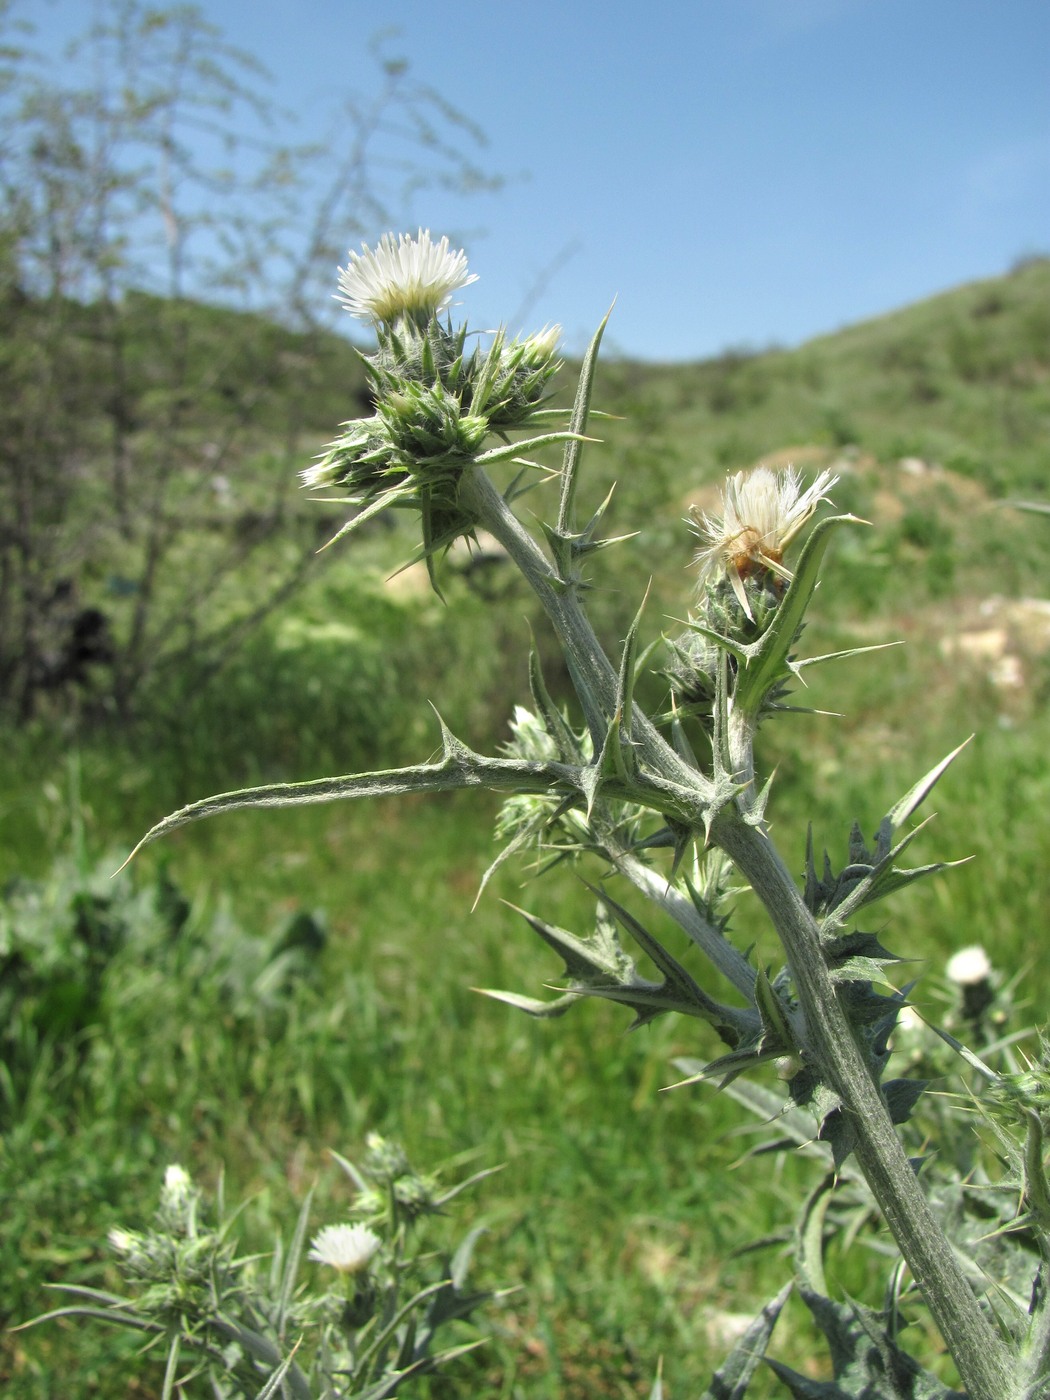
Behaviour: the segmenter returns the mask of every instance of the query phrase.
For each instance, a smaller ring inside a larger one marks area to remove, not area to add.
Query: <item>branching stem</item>
[[[821,952],[818,929],[784,863],[764,831],[745,821],[736,802],[728,802],[716,816],[709,837],[731,857],[763,902],[785,949],[805,1023],[809,1051],[817,1058],[819,1071],[839,1096],[854,1133],[856,1157],[902,1253],[955,1360],[971,1400],[1005,1400],[1012,1395],[1008,1350],[980,1307],[928,1205],[878,1087],[862,1060]],[[559,637],[597,749],[616,714],[617,671],[598,641],[573,586],[564,583],[493,484],[478,468],[463,479],[460,498],[479,523],[502,543],[535,592]],[[701,836],[714,789],[710,781],[683,760],[636,707],[630,736],[643,771],[695,797],[697,834]],[[731,728],[730,740],[733,763],[753,799],[752,726]]]

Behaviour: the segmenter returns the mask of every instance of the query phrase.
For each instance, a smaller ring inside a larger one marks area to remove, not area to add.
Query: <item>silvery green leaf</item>
[[[582,364],[569,426],[570,430],[564,452],[557,530],[563,536],[570,536],[575,528],[575,499],[582,449],[588,419],[600,344],[612,310],[611,306],[591,339]]]
[[[766,1349],[774,1327],[793,1286],[788,1284],[766,1304],[736,1344],[726,1360],[713,1377],[701,1400],[743,1400],[755,1371],[765,1358]]]
[[[846,515],[829,517],[819,522],[809,534],[794,569],[794,576],[769,625],[759,640],[744,647],[745,663],[738,671],[733,694],[734,704],[742,713],[757,716],[769,692],[790,670],[788,663],[789,652],[796,639],[818,581],[820,565],[833,528],[846,523],[863,523],[856,517]]]
[[[564,1015],[573,1004],[579,1001],[581,995],[575,992],[564,994],[549,1002],[511,992],[487,988],[475,988],[479,993],[494,1000],[499,1001],[538,1019],[551,1019]]]
[[[283,1340],[285,1323],[294,1292],[299,1267],[306,1238],[313,1193],[312,1188],[307,1194],[300,1211],[290,1247],[284,1262],[284,1267],[278,1297],[278,1309],[275,1321],[278,1334]]]
[[[948,1388],[899,1347],[881,1315],[859,1304],[837,1302],[801,1286],[799,1292],[829,1344],[834,1374],[833,1382],[815,1381],[772,1359],[766,1361],[796,1400],[951,1400],[966,1400],[962,1394]]]

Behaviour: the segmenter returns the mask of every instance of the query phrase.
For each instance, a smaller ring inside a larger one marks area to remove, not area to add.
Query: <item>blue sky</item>
[[[300,138],[321,134],[347,91],[375,81],[365,53],[369,36],[388,26],[400,31],[390,48],[482,127],[489,138],[482,162],[506,178],[501,190],[467,199],[422,191],[404,211],[404,225],[448,232],[466,247],[480,281],[464,293],[463,310],[477,329],[508,321],[514,330],[560,321],[571,349],[580,348],[615,296],[607,344],[628,355],[679,360],[711,355],[729,346],[789,345],[973,279],[1002,273],[1021,255],[1050,252],[1050,3],[1046,0],[674,0],[583,4],[565,0],[361,3],[357,0],[202,0],[200,8],[233,42],[257,55],[273,74],[275,100],[298,114]],[[55,35],[80,29],[93,12],[93,0],[38,0],[29,7]]]

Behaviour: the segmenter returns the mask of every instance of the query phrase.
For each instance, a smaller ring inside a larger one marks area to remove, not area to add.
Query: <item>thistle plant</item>
[[[895,959],[870,929],[868,909],[946,865],[902,863],[918,830],[910,821],[956,754],[935,765],[881,817],[870,838],[854,825],[840,866],[805,837],[785,860],[765,818],[772,778],[760,767],[759,730],[778,717],[809,667],[858,653],[800,657],[800,639],[831,538],[861,521],[824,511],[836,482],[827,471],[806,487],[794,473],[737,473],[726,485],[721,511],[696,516],[698,589],[687,617],[663,643],[643,647],[641,608],[617,656],[602,648],[586,611],[589,556],[617,542],[604,533],[609,500],[580,511],[581,474],[603,321],[584,359],[572,409],[560,414],[546,397],[559,366],[556,329],[513,340],[501,330],[483,347],[451,316],[451,297],[472,282],[464,255],[422,231],[353,255],[340,277],[340,297],[375,332],[376,350],[365,357],[375,401],[372,415],[349,422],[302,482],[347,503],[340,540],[386,509],[410,510],[420,519],[419,552],[438,588],[437,562],[453,542],[486,532],[500,543],[541,604],[565,658],[576,700],[570,712],[553,702],[535,652],[527,663],[532,707],[516,709],[510,741],[496,757],[474,752],[441,724],[441,757],[405,768],[219,794],[174,813],[148,832],[142,845],[190,821],[239,808],[485,787],[504,795],[497,866],[516,854],[540,851],[546,869],[593,861],[594,927],[567,931],[523,910],[524,921],[564,961],[564,990],[549,1002],[502,990],[491,994],[534,1016],[558,1016],[588,995],[624,1004],[640,1026],[669,1011],[706,1023],[722,1051],[685,1064],[686,1078],[716,1081],[762,1115],[776,1114],[779,1136],[827,1157],[828,1178],[803,1208],[796,1265],[800,1290],[831,1347],[836,1380],[818,1385],[772,1362],[791,1394],[810,1397],[955,1395],[905,1353],[899,1341],[901,1278],[910,1276],[952,1356],[970,1400],[1033,1400],[1050,1395],[1050,1321],[1047,1235],[1050,1205],[1043,1146],[1047,1110],[1041,1068],[1006,1075],[953,1039],[950,1046],[972,1083],[970,1107],[986,1116],[1001,1170],[993,1231],[1020,1244],[1029,1288],[992,1284],[953,1234],[967,1208],[957,1172],[953,1195],[936,1160],[920,1170],[901,1137],[925,1087],[920,1079],[890,1074],[891,1038],[908,996],[888,980]],[[883,1218],[900,1254],[882,1311],[828,1297],[821,1258],[826,1226],[856,1210]],[[784,951],[782,967],[760,967],[730,939],[728,891],[743,882],[755,892]],[[709,1396],[744,1395],[786,1295],[770,1301],[712,1385]],[[515,507],[521,493],[544,469],[533,455],[555,443],[563,449],[554,517],[532,528]],[[684,932],[692,949],[688,968],[623,900],[632,889]],[[638,677],[651,670],[668,678],[669,703],[652,714],[638,701]],[[704,962],[732,989],[728,998],[705,987]],[[637,967],[630,946],[645,954],[656,976]],[[507,465],[514,475],[500,486],[490,473]]]
[[[155,1217],[146,1229],[113,1228],[108,1239],[128,1292],[121,1294],[82,1286],[59,1285],[76,1300],[34,1320],[33,1325],[62,1318],[103,1322],[137,1331],[164,1362],[163,1398],[181,1394],[193,1376],[205,1375],[215,1396],[251,1400],[380,1400],[395,1395],[413,1377],[425,1375],[481,1344],[479,1338],[439,1348],[437,1335],[497,1295],[467,1289],[466,1277],[480,1229],[471,1229],[451,1255],[425,1248],[422,1232],[428,1218],[442,1214],[450,1201],[489,1173],[485,1170],[450,1188],[416,1171],[399,1145],[372,1134],[360,1166],[333,1152],[353,1187],[352,1220],[325,1225],[314,1234],[305,1258],[314,1278],[302,1279],[312,1202],[307,1196],[289,1242],[278,1239],[269,1257],[239,1254],[233,1228],[240,1211],[226,1212],[222,1192],[212,1205],[180,1165],[167,1168]]]

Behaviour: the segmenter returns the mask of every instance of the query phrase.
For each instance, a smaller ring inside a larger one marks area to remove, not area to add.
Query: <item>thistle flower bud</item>
[[[542,331],[508,344],[498,342],[494,352],[499,355],[499,364],[489,387],[484,411],[494,427],[506,428],[523,426],[542,401],[549,383],[561,367],[557,352],[561,334],[560,326],[545,326]]]
[[[317,462],[299,473],[304,489],[319,489],[344,484],[358,490],[367,489],[396,470],[394,449],[382,417],[375,415],[365,419],[353,420],[343,425],[344,433],[332,442]]]
[[[549,365],[555,358],[562,335],[562,327],[557,324],[552,325],[548,324],[540,330],[515,343],[522,365],[531,368],[538,368]]]
[[[164,1184],[161,1188],[161,1210],[170,1212],[175,1215],[183,1215],[191,1203],[196,1194],[186,1169],[173,1163],[164,1174]]]
[[[113,1227],[108,1233],[109,1243],[114,1250],[121,1254],[130,1254],[139,1247],[139,1237],[131,1232],[119,1227]]]
[[[434,1209],[435,1191],[432,1182],[414,1173],[410,1173],[399,1178],[393,1185],[393,1194],[398,1206],[405,1217],[413,1220],[430,1213]]]
[[[415,1171],[402,1147],[376,1133],[370,1133],[366,1140],[367,1150],[362,1166],[363,1173],[378,1187],[386,1188],[386,1198],[378,1192],[366,1191],[359,1195],[357,1204],[360,1211],[377,1213],[392,1199],[403,1217],[412,1220],[429,1213],[435,1208],[436,1188],[433,1181]]]
[[[366,1141],[367,1152],[363,1164],[363,1171],[373,1180],[387,1185],[411,1171],[409,1160],[400,1144],[387,1139],[377,1133],[373,1132],[368,1134]]]
[[[470,457],[481,447],[489,431],[487,418],[463,412],[460,400],[438,383],[428,387],[409,383],[401,392],[389,394],[380,405],[380,413],[390,440],[401,453],[413,460],[412,469],[425,476],[428,459],[446,460],[451,457]]]

